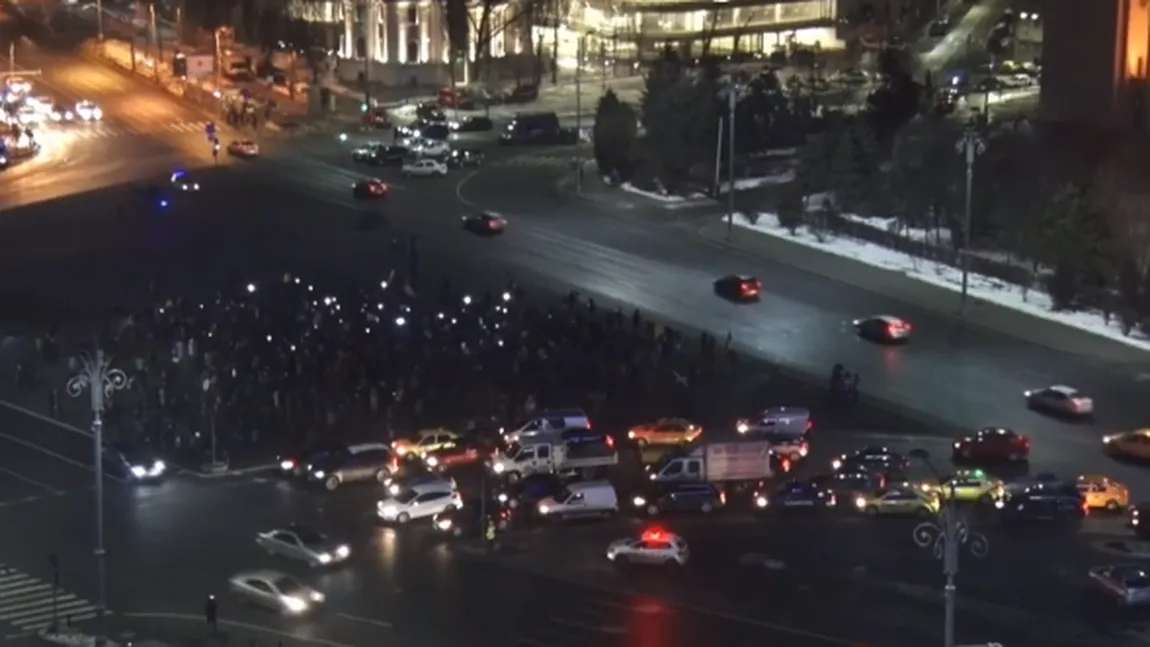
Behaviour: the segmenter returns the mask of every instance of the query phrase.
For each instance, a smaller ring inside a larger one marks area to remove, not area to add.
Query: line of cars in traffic
[[[974,507],[982,521],[1009,527],[1026,522],[1074,527],[1091,514],[1129,511],[1132,527],[1139,528],[1142,507],[1133,505],[1130,491],[1120,483],[1103,475],[1083,475],[1064,480],[1048,473],[1016,478],[998,478],[988,470],[1027,463],[1031,439],[1008,429],[990,427],[954,440],[951,458],[959,467],[949,474],[912,479],[910,457],[876,445],[833,457],[825,467],[810,464],[810,444],[818,438],[809,410],[799,407],[772,407],[737,421],[728,440],[711,440],[701,426],[689,420],[669,418],[635,426],[616,437],[594,428],[586,414],[577,409],[540,412],[510,431],[486,429],[462,433],[446,429],[426,429],[396,441],[318,446],[282,460],[283,475],[334,491],[356,482],[373,482],[383,493],[374,510],[382,523],[402,525],[425,521],[446,537],[481,537],[492,529],[544,521],[612,517],[621,513],[660,520],[682,514],[708,515],[739,510],[746,514],[783,518],[796,512],[881,518],[896,516],[931,518],[950,504]],[[685,565],[691,553],[684,538],[666,529],[648,527],[608,545],[603,555],[614,563]],[[313,552],[307,560],[313,567],[327,564]]]

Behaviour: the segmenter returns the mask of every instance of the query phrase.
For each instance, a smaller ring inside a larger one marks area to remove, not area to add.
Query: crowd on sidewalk
[[[172,297],[118,319],[100,344],[130,377],[130,387],[111,396],[105,426],[111,438],[197,459],[207,458],[209,439],[215,433],[220,459],[326,439],[386,439],[429,426],[459,427],[481,421],[510,425],[533,408],[582,407],[594,416],[616,406],[655,415],[691,415],[696,396],[735,355],[709,335],[689,343],[680,333],[648,321],[641,312],[606,311],[576,294],[550,304],[533,300],[509,278],[502,290],[468,294],[445,280],[419,283],[417,242],[395,243],[392,256],[394,270],[376,284],[329,286],[287,273],[271,284],[249,284],[218,292],[208,300]],[[72,361],[62,343],[49,336],[38,341],[39,361],[27,364],[18,381],[34,389],[39,373]],[[58,411],[61,385],[49,389],[49,407]]]

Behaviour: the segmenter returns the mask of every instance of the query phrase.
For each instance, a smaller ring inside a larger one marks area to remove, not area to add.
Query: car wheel
[[[329,491],[334,491],[339,487],[340,483],[339,479],[335,476],[331,476],[326,479],[324,484],[325,488]]]
[[[702,504],[700,511],[704,514],[708,514],[713,511],[713,507],[711,503],[707,502]]]
[[[386,481],[390,478],[390,474],[389,470],[385,469],[381,469],[376,472],[375,479],[381,484],[386,484]]]
[[[400,524],[407,524],[410,520],[410,515],[404,511],[397,516],[396,521]]]
[[[659,513],[659,509],[657,505],[652,504],[647,506],[646,511],[649,516],[655,516]]]
[[[1116,500],[1108,500],[1105,505],[1106,510],[1110,512],[1116,512],[1120,510],[1121,506]]]
[[[509,472],[506,476],[508,483],[513,484],[517,483],[522,478],[518,472]]]
[[[877,506],[871,506],[865,507],[865,513],[871,516],[877,516],[878,512]]]

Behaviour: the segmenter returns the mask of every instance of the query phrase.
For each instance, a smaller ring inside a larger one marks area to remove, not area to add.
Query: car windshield
[[[567,487],[562,487],[557,490],[553,496],[553,500],[560,502],[567,500],[571,496],[571,492]]]
[[[418,492],[412,489],[408,489],[395,496],[395,500],[400,503],[406,504],[411,502],[418,496]]]
[[[505,454],[510,457],[513,458],[517,457],[522,450],[522,446],[518,443],[513,442],[507,446]]]
[[[297,596],[306,592],[306,588],[298,581],[293,578],[287,576],[283,576],[275,580],[273,583],[274,588],[280,592],[283,596]]]

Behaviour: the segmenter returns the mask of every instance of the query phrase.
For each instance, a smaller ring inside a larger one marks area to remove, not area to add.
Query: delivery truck
[[[779,461],[769,440],[746,439],[742,440],[709,443],[692,448],[685,453],[669,455],[661,464],[650,468],[649,480],[656,482],[698,481],[707,482],[722,486],[755,485],[773,476]]]

